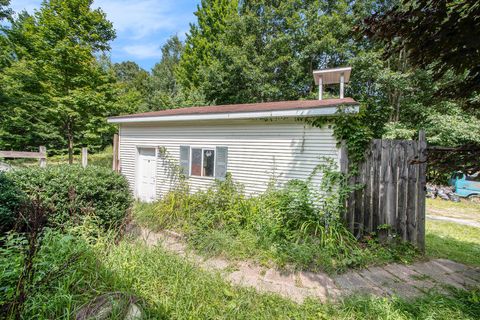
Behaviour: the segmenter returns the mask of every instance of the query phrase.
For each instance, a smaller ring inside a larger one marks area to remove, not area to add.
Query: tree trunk
[[[73,135],[70,133],[69,132],[68,139],[68,158],[69,164],[73,164]]]
[[[73,164],[73,145],[74,147],[73,140],[74,136],[73,131],[73,121],[70,117],[66,125],[66,127],[68,143],[68,160],[70,165]]]

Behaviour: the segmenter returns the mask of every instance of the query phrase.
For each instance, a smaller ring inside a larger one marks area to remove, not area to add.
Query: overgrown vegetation
[[[412,261],[416,251],[407,244],[393,243],[388,246],[380,244],[374,235],[368,237],[358,242],[340,221],[343,200],[350,190],[340,181],[346,178],[340,174],[329,170],[327,165],[319,168],[323,176],[322,185],[319,191],[303,181],[292,180],[282,188],[275,187],[273,181],[265,193],[254,197],[248,197],[244,194],[242,185],[233,181],[230,175],[225,181],[218,181],[208,190],[190,194],[187,186],[184,185],[169,193],[161,200],[153,204],[137,203],[134,209],[134,216],[137,221],[149,228],[167,229],[176,229],[185,234],[190,245],[195,249],[207,255],[221,255],[238,259],[251,258],[266,264],[274,263],[282,267],[290,267],[308,269],[322,269],[329,272],[338,272],[350,267],[356,267],[393,261]]]
[[[203,319],[207,318],[258,319],[454,319],[477,319],[480,314],[477,291],[452,291],[452,297],[431,293],[412,302],[396,298],[387,299],[362,296],[351,297],[338,304],[322,304],[314,300],[307,300],[302,306],[273,294],[261,294],[252,289],[234,287],[223,280],[220,275],[203,271],[183,259],[167,253],[159,247],[149,248],[139,242],[125,239],[114,245],[115,234],[100,231],[93,221],[86,221],[81,225],[61,232],[47,229],[42,238],[42,246],[34,262],[36,274],[21,314],[24,319],[36,318],[45,319],[74,318],[76,311],[92,298],[107,292],[124,292],[138,296],[146,319]],[[0,282],[2,286],[0,293],[0,304],[4,304],[12,296],[18,276],[22,271],[23,254],[26,243],[22,236],[12,234],[1,240],[4,245],[0,247]]]
[[[2,230],[10,230],[16,218],[15,211],[25,202],[29,199],[38,197],[40,201],[53,209],[49,221],[50,225],[62,227],[70,223],[78,223],[86,216],[92,215],[98,218],[99,222],[105,227],[112,227],[121,223],[127,212],[132,202],[128,184],[125,178],[109,169],[92,166],[85,168],[69,165],[58,165],[45,168],[32,167],[15,170],[1,175],[0,197],[2,209],[1,219],[7,223],[2,225]]]

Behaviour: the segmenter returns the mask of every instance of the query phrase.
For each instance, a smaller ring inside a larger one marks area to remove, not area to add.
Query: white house
[[[246,194],[254,194],[264,191],[273,177],[280,185],[292,179],[307,179],[319,162],[321,157],[330,157],[339,161],[340,153],[331,127],[318,128],[309,125],[301,118],[334,115],[340,106],[344,106],[351,112],[358,112],[358,103],[350,98],[332,99],[322,100],[322,84],[341,83],[341,94],[343,98],[343,83],[348,81],[350,69],[341,68],[314,72],[315,82],[320,85],[319,100],[288,101],[201,107],[174,109],[108,118],[109,123],[119,124],[119,157],[121,172],[126,176],[135,195],[139,200],[149,201],[162,197],[179,181],[174,176],[179,167],[187,176],[188,184],[193,192],[206,188],[216,179],[222,179],[228,171],[235,180],[244,184]]]

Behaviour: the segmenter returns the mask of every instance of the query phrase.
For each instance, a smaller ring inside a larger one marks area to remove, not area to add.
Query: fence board
[[[377,139],[373,141],[372,149],[373,147],[372,154],[373,158],[372,165],[372,170],[374,171],[373,175],[372,188],[372,229],[369,231],[371,232],[375,231],[376,226],[380,225],[379,215],[380,217],[379,208],[380,196],[379,198],[380,190],[379,191],[380,184],[380,172],[381,150],[381,140]]]
[[[427,146],[424,137],[424,133],[420,133],[419,141],[393,140],[373,140],[367,152],[365,161],[359,165],[359,171],[357,175],[349,178],[349,184],[363,184],[365,188],[351,193],[347,199],[346,222],[348,227],[356,236],[360,236],[364,233],[376,231],[382,239],[388,234],[384,231],[379,230],[379,226],[386,224],[390,226],[388,235],[399,235],[402,240],[411,242],[423,250],[425,233],[425,214],[426,150]],[[346,170],[343,164],[341,170]]]
[[[365,185],[364,196],[364,219],[365,223],[364,227],[364,231],[371,232],[372,228],[372,205],[371,201],[372,183],[371,164],[372,152],[371,148],[368,152],[365,162],[365,166],[364,181]]]
[[[47,151],[45,146],[40,146],[39,148],[39,152],[35,152],[15,151],[0,151],[0,158],[22,158],[35,159],[39,159],[39,164],[41,168],[46,167],[47,159]]]
[[[38,159],[45,158],[46,154],[45,153],[37,152],[31,152],[11,151],[0,151],[0,158],[23,158]]]
[[[408,167],[406,163],[406,143],[402,141],[403,142],[397,145],[398,155],[398,180],[397,184],[398,188],[397,195],[397,219],[398,233],[401,237],[403,241],[407,241],[407,209],[406,202],[407,200],[406,195],[407,195],[406,191],[407,181]]]
[[[417,177],[418,184],[417,191],[417,217],[418,233],[417,244],[419,248],[423,251],[425,250],[425,208],[426,186],[427,147],[427,145],[424,130],[419,132],[418,150],[419,154],[418,179]]]

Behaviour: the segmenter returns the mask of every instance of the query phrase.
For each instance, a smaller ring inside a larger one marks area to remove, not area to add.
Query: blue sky
[[[117,62],[129,60],[137,62],[143,68],[150,70],[161,57],[160,47],[171,35],[178,34],[181,39],[185,39],[185,34],[189,29],[189,22],[195,22],[194,12],[200,0],[95,0],[93,8],[101,7],[106,14],[108,19],[113,22],[117,33],[117,37],[112,44],[111,57],[112,61]],[[11,8],[17,12],[25,10],[31,13],[40,7],[41,0],[11,0]]]

